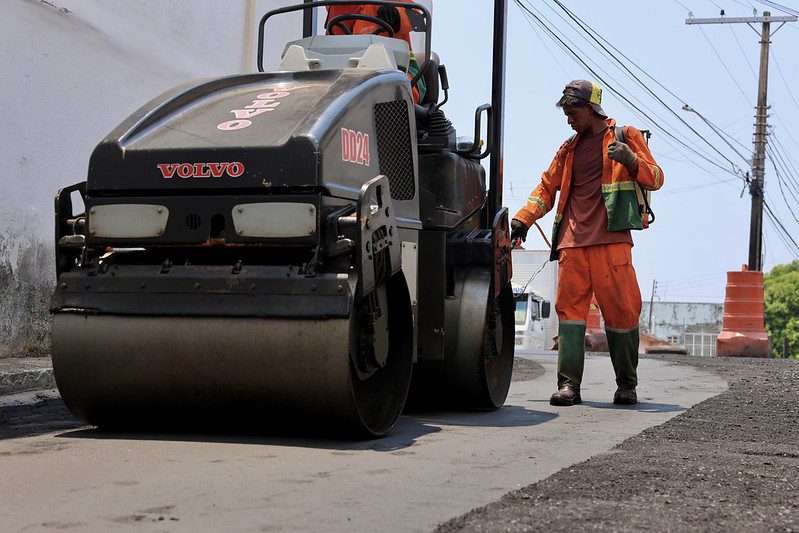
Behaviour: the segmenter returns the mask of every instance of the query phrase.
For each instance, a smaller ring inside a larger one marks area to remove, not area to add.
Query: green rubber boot
[[[558,363],[557,367],[558,381],[558,390],[567,385],[579,393],[584,370],[585,354],[585,338],[586,326],[585,322],[567,321],[561,321],[559,325],[558,348]]]
[[[613,330],[606,327],[606,333],[610,355],[616,377],[616,382],[619,389],[626,391],[635,391],[638,382],[637,375],[639,340],[639,331],[637,327],[631,330]]]

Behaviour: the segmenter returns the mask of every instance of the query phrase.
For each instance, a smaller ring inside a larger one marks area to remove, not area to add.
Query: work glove
[[[634,169],[637,167],[638,157],[631,149],[628,144],[617,141],[613,141],[609,145],[607,155],[611,159],[620,163],[629,169]]]
[[[377,17],[386,22],[391,26],[395,33],[400,31],[401,25],[401,17],[398,9],[393,6],[381,6],[377,12]]]
[[[520,221],[516,219],[512,219],[511,224],[511,244],[515,245],[520,242],[525,242],[529,228]]]

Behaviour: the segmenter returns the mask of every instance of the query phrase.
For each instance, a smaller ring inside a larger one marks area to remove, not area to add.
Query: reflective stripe
[[[561,222],[563,214],[559,213],[557,215],[556,213],[555,220],[554,218],[555,223]]]
[[[611,328],[606,325],[605,327],[606,331],[610,332],[623,334],[624,333],[629,333],[635,331],[639,329],[639,326],[635,326],[630,328],[624,329]]]
[[[654,180],[655,189],[659,188],[660,184],[662,180],[662,174],[660,169],[656,166],[655,169],[655,182]]]
[[[543,200],[538,197],[531,196],[528,198],[528,202],[536,204],[542,211],[547,211],[547,209],[546,205]]]
[[[586,325],[586,321],[570,320],[562,320],[558,322],[561,325]]]
[[[616,183],[604,184],[602,186],[602,193],[608,193],[618,191],[628,190],[633,191],[635,190],[635,183],[632,181],[621,181]]]

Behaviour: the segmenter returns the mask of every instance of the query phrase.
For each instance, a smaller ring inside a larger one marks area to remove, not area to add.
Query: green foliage
[[[787,338],[789,345],[789,353],[792,358],[799,358],[799,261],[794,261],[789,264],[776,266],[764,277],[766,326],[770,337],[775,357],[782,357],[783,339]]]

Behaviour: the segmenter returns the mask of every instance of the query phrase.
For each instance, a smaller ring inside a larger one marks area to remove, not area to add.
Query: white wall
[[[0,161],[4,170],[0,186],[0,356],[15,352],[40,352],[48,343],[49,321],[46,309],[54,283],[53,260],[53,196],[59,188],[85,180],[89,157],[96,144],[128,115],[159,94],[179,84],[199,78],[255,71],[257,23],[267,10],[301,2],[293,0],[2,0],[3,29],[0,33]],[[301,12],[270,19],[266,29],[266,68],[275,68],[286,42],[301,37]],[[318,12],[320,32],[326,15],[323,9]]]
[[[55,280],[52,268],[53,197],[59,187],[85,180],[89,156],[96,144],[129,114],[165,90],[193,79],[255,70],[255,38],[258,18],[269,9],[297,2],[282,0],[67,0],[2,0],[3,28],[0,32],[0,121],[0,161],[4,170],[0,188],[0,355],[19,349],[34,351],[47,343],[46,305]],[[286,41],[301,37],[301,14],[286,15],[267,27],[267,64],[274,67]]]

